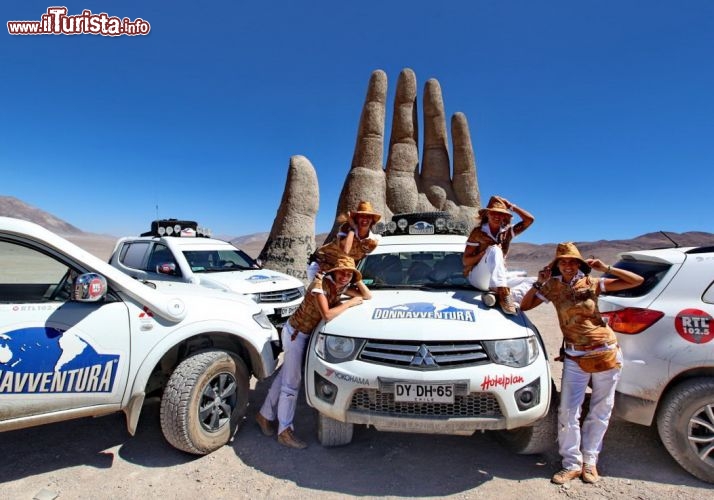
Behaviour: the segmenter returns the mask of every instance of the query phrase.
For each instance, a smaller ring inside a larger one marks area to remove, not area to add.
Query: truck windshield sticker
[[[424,221],[419,221],[409,226],[408,233],[414,235],[425,235],[423,234],[431,235],[435,233],[434,229],[434,225]]]
[[[104,392],[112,392],[120,355],[100,354],[88,343],[76,334],[49,327],[29,327],[0,334],[0,394],[81,393]]]
[[[285,277],[276,275],[266,275],[256,274],[246,279],[246,281],[258,282],[269,281],[274,281],[287,279]]]
[[[424,302],[417,302],[398,305],[387,308],[375,308],[372,317],[373,320],[396,319],[430,319],[471,322],[475,322],[475,315],[473,310],[457,308],[453,306],[441,304],[436,304]]]

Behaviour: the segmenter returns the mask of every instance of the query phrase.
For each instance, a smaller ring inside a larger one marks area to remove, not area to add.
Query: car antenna
[[[663,231],[660,231],[660,233],[673,243],[675,248],[679,248],[680,245],[668,235]]]

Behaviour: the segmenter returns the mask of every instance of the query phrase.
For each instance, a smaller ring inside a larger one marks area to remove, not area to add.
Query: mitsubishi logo
[[[433,357],[431,353],[425,344],[422,344],[419,348],[417,352],[414,356],[409,366],[424,367],[429,367],[438,366]]]

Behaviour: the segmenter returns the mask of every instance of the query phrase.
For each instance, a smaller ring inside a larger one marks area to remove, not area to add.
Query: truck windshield
[[[417,285],[458,287],[468,285],[467,281],[463,274],[462,254],[457,252],[431,251],[417,251],[413,252],[401,252],[366,256],[360,266],[365,283],[389,286]]]
[[[238,249],[232,250],[211,250],[189,251],[182,251],[185,257],[194,273],[226,272],[239,270],[260,269],[259,264],[244,252]]]

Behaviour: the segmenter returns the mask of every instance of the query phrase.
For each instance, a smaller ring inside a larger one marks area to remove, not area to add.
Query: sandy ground
[[[497,498],[551,499],[555,497],[581,499],[691,499],[714,498],[714,489],[686,473],[665,451],[654,429],[616,421],[611,423],[598,469],[605,476],[597,485],[587,485],[577,480],[562,488],[548,482],[560,462],[555,450],[550,455],[522,456],[511,454],[489,432],[467,437],[388,433],[357,427],[352,445],[327,450],[317,443],[315,413],[303,403],[297,408],[296,432],[310,444],[306,451],[283,449],[273,438],[262,437],[253,419],[271,380],[253,384],[248,415],[232,443],[205,457],[196,457],[179,452],[166,443],[160,431],[158,399],[146,401],[136,436],[127,435],[123,413],[95,419],[83,419],[0,434],[0,499],[86,499],[159,497],[168,499],[301,498]],[[527,313],[543,334],[550,353],[556,352],[561,339],[552,307],[545,305]],[[77,242],[103,258],[108,258],[112,241],[90,241]],[[511,263],[532,273],[544,263]],[[559,388],[561,365],[555,362],[552,368]]]
[[[361,427],[356,428],[352,445],[327,450],[317,443],[315,413],[303,403],[297,410],[296,430],[309,444],[308,450],[286,450],[272,438],[263,437],[253,419],[269,385],[269,380],[254,384],[247,418],[232,443],[207,456],[196,457],[177,451],[164,441],[158,423],[158,400],[147,401],[135,437],[127,436],[123,413],[95,419],[85,419],[0,434],[0,499],[146,498],[153,496],[182,499],[209,498],[338,498],[373,497],[396,498],[509,498],[550,499],[554,497],[582,499],[697,499],[714,497],[713,486],[699,481],[681,469],[666,452],[653,429],[617,421],[611,423],[598,468],[605,477],[597,485],[587,485],[578,480],[563,488],[549,483],[549,477],[559,466],[558,454],[525,456],[511,454],[489,432],[468,437],[383,433]],[[528,313],[543,334],[551,352],[560,343],[551,306],[543,306]],[[556,362],[553,369],[559,384],[560,365]]]

